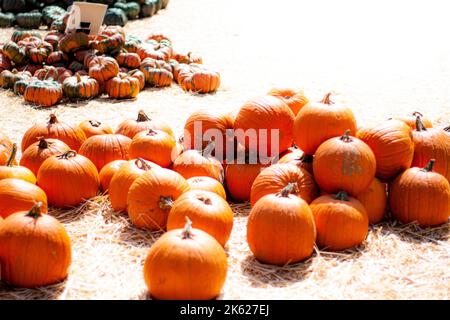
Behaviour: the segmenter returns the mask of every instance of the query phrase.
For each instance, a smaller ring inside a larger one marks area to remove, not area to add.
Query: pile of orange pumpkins
[[[175,80],[185,91],[197,93],[212,93],[220,87],[220,74],[203,65],[202,57],[190,53],[182,54],[174,52],[172,43],[165,35],[153,34],[144,41],[133,35],[127,35],[120,26],[106,26],[97,36],[89,36],[82,32],[64,34],[57,31],[50,31],[43,37],[37,31],[15,31],[10,41],[3,44],[0,54],[0,87],[12,90],[19,95],[23,95],[25,101],[38,106],[49,107],[58,103],[63,99],[76,101],[95,98],[103,93],[114,99],[124,99],[135,98],[145,86],[158,87],[170,86]]]
[[[65,278],[70,261],[70,240],[58,221],[46,214],[48,205],[60,208],[74,207],[98,194],[99,188],[109,199],[113,210],[127,214],[134,226],[151,231],[167,230],[150,248],[143,270],[145,281],[151,295],[159,299],[211,299],[219,295],[226,278],[228,265],[225,248],[233,226],[233,213],[227,199],[237,202],[250,202],[251,208],[247,226],[247,241],[252,254],[262,263],[282,265],[303,261],[312,255],[315,244],[323,250],[340,251],[362,244],[368,234],[369,226],[386,219],[395,219],[403,223],[417,222],[420,227],[433,227],[447,222],[450,214],[450,134],[447,128],[434,128],[430,120],[417,112],[410,116],[388,119],[370,127],[358,127],[352,110],[328,94],[319,102],[309,101],[302,90],[272,89],[267,95],[248,100],[234,117],[231,113],[221,114],[210,110],[194,112],[186,121],[184,135],[200,134],[194,130],[196,121],[202,123],[202,133],[213,127],[226,135],[227,130],[276,129],[279,154],[273,155],[276,163],[237,163],[231,159],[220,159],[203,152],[211,146],[210,141],[196,149],[191,141],[176,138],[170,125],[158,119],[151,119],[141,110],[135,119],[126,119],[116,128],[92,119],[76,124],[62,122],[53,114],[45,121],[35,124],[24,133],[21,145],[22,155],[18,165],[15,159],[17,146],[4,136],[0,138],[0,214],[5,219],[0,224],[0,260],[2,264],[2,280],[16,286],[32,287],[50,284]],[[257,139],[256,149],[270,146],[274,141],[270,134]],[[245,143],[235,147],[249,154],[255,146]],[[48,263],[55,264],[53,269],[38,269]],[[33,230],[28,229],[29,221],[36,221]],[[33,244],[33,253],[24,249]]]

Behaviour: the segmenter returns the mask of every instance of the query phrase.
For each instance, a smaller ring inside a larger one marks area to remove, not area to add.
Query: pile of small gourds
[[[52,30],[65,30],[65,24],[64,20],[67,13],[67,9],[73,2],[73,0],[68,0],[52,1],[48,0],[44,1],[34,0],[4,0],[1,2],[0,23],[1,28],[16,26],[23,29],[38,29],[42,26],[46,26]],[[106,25],[115,25],[124,26],[129,20],[150,17],[158,13],[158,11],[167,7],[169,0],[138,0],[134,1],[120,0],[88,0],[84,2],[99,3],[109,5],[103,23]]]
[[[114,99],[124,99],[135,98],[145,86],[158,87],[170,86],[174,80],[186,91],[198,93],[208,93],[216,91],[220,84],[220,74],[202,65],[202,58],[195,55],[174,53],[171,41],[163,35],[156,34],[150,36],[144,41],[133,35],[126,35],[123,29],[117,26],[107,26],[97,36],[89,36],[82,32],[66,34],[55,31],[48,32],[43,39],[37,31],[15,31],[10,41],[4,44],[0,53],[0,87],[13,90],[17,95],[23,95],[24,100],[37,106],[50,107],[65,99],[77,101],[94,98],[104,93]]]
[[[6,137],[0,135],[0,214],[5,220],[0,223],[0,261],[8,265],[2,268],[2,280],[14,285],[30,287],[53,283],[66,277],[70,259],[69,246],[63,229],[56,220],[45,215],[48,205],[60,208],[73,207],[97,195],[99,190],[108,195],[113,211],[126,213],[134,226],[151,231],[162,230],[167,232],[151,246],[144,267],[144,277],[151,295],[159,299],[211,299],[219,294],[225,281],[228,267],[225,248],[233,226],[233,212],[226,198],[239,202],[249,201],[251,206],[247,227],[247,242],[256,259],[266,264],[281,265],[303,261],[312,255],[315,245],[324,250],[338,251],[348,249],[361,244],[367,236],[370,224],[376,224],[386,219],[395,219],[403,223],[417,222],[420,227],[433,227],[448,222],[450,214],[450,133],[448,128],[433,128],[431,121],[417,112],[410,116],[386,120],[370,127],[358,127],[352,110],[327,94],[320,102],[310,102],[301,90],[273,89],[267,95],[248,100],[234,117],[231,113],[222,114],[209,110],[192,113],[184,125],[184,139],[176,139],[171,127],[163,121],[149,118],[142,110],[135,119],[123,120],[115,130],[109,125],[90,119],[77,125],[59,121],[53,113],[47,122],[39,122],[25,132],[21,143],[22,155],[18,166],[15,158],[16,146]],[[203,140],[208,129],[215,129],[225,140],[232,139],[235,143],[226,157],[213,155],[211,147],[218,141]],[[264,150],[275,163],[236,163],[238,154],[244,153],[249,160],[252,152]],[[32,219],[45,219],[53,220],[32,234],[11,233]],[[255,143],[228,134],[230,128],[239,131],[256,130]],[[33,270],[48,262],[57,265],[58,274],[50,274],[41,269],[37,277]],[[61,233],[61,241],[49,236],[37,242],[38,233]],[[35,256],[20,250],[31,243],[39,247]],[[55,247],[60,248],[55,257],[49,251]],[[274,132],[269,129],[277,129],[279,134],[273,137]],[[27,261],[18,267],[15,261]],[[196,133],[199,121],[202,129]]]

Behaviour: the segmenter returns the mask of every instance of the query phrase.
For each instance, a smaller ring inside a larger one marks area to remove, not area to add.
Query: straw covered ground
[[[382,0],[372,4],[346,0],[337,2],[320,0],[315,2],[250,0],[246,1],[171,0],[168,8],[151,19],[131,22],[126,27],[127,31],[142,36],[155,32],[167,34],[172,40],[177,51],[191,50],[203,56],[205,63],[222,72],[222,87],[216,94],[203,96],[186,94],[176,85],[166,89],[147,89],[132,101],[112,101],[103,98],[79,104],[64,104],[52,109],[38,109],[24,103],[11,92],[0,91],[0,130],[18,142],[27,128],[37,121],[44,121],[50,112],[54,112],[61,120],[75,123],[92,118],[116,125],[126,118],[134,118],[140,108],[152,116],[166,119],[180,135],[184,122],[192,111],[203,108],[220,111],[237,110],[247,99],[267,92],[272,86],[285,85],[304,88],[310,99],[319,99],[327,90],[332,90],[338,99],[352,107],[360,125],[378,122],[390,117],[420,111],[434,120],[435,126],[450,125],[450,44],[443,42],[447,25],[444,3],[435,2],[431,5],[409,1],[407,7]],[[450,224],[429,230],[387,221],[372,227],[365,242],[353,250],[336,253],[316,250],[312,258],[302,263],[283,267],[274,267],[259,263],[252,256],[245,241],[247,217],[250,207],[246,204],[231,204],[236,216],[231,238],[227,245],[229,260],[229,274],[221,298],[228,299],[450,299]],[[150,246],[161,235],[134,228],[126,216],[112,211],[106,196],[99,196],[72,210],[50,212],[63,222],[71,237],[73,246],[73,261],[69,277],[65,282],[53,286],[31,290],[13,289],[0,285],[0,299],[148,299],[142,273],[143,262]],[[8,29],[0,31],[0,40],[8,39],[12,31]]]

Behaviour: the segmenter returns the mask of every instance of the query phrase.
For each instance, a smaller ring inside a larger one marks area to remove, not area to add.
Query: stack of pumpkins
[[[127,214],[134,225],[145,230],[168,230],[151,248],[144,266],[144,278],[151,294],[158,299],[209,299],[219,295],[227,274],[227,258],[224,250],[233,226],[233,213],[227,201],[227,196],[239,202],[250,201],[251,209],[247,227],[247,239],[250,249],[260,262],[278,265],[300,262],[311,256],[315,244],[325,250],[344,250],[360,244],[366,239],[370,223],[375,224],[386,218],[389,210],[394,218],[404,223],[417,222],[421,227],[435,226],[447,222],[450,214],[450,134],[443,129],[433,128],[430,121],[417,112],[410,117],[387,120],[373,127],[357,127],[353,112],[328,94],[319,102],[309,102],[301,90],[274,89],[269,94],[247,101],[236,116],[209,111],[199,111],[192,114],[185,123],[184,140],[175,138],[172,128],[165,122],[150,118],[141,110],[136,118],[125,120],[114,130],[108,125],[95,120],[87,120],[77,125],[61,122],[52,114],[47,122],[35,124],[23,135],[20,165],[15,162],[15,146],[5,137],[0,137],[0,214],[8,221],[14,212],[20,211],[23,217],[38,202],[43,213],[48,205],[63,208],[77,206],[83,201],[97,195],[99,189],[108,196],[113,210]],[[245,130],[254,129],[256,145],[245,139],[244,144],[233,145],[232,159],[212,155],[212,140],[195,144],[196,138],[203,140],[208,129],[213,129],[226,140],[237,138],[228,136],[228,129]],[[280,160],[276,163],[237,163],[234,158],[238,153],[271,150],[275,141],[279,150],[269,155]],[[7,233],[0,224],[0,238]],[[1,279],[14,283],[6,274]],[[200,121],[202,131],[194,131]]]
[[[67,14],[67,9],[73,2],[73,0],[63,0],[59,1],[49,0],[42,1],[36,0],[5,0],[1,1],[0,24],[1,28],[16,26],[25,29],[37,29],[42,26],[46,26],[50,29],[55,30],[65,30],[65,23],[64,19]],[[99,3],[109,5],[107,10],[103,23],[107,25],[117,25],[124,26],[128,21],[133,19],[150,17],[158,13],[158,11],[167,7],[169,0],[138,0],[134,1],[120,0],[88,0],[84,2]]]
[[[171,41],[165,36],[156,34],[149,36],[145,42],[132,35],[126,35],[122,27],[110,26],[105,28],[96,36],[90,36],[81,32],[64,34],[54,31],[47,33],[44,38],[37,31],[14,31],[11,40],[3,45],[0,55],[0,86],[7,89],[13,89],[16,94],[23,94],[25,101],[39,106],[48,107],[55,105],[64,98],[72,100],[90,99],[105,93],[110,97],[116,99],[134,98],[145,86],[160,87],[170,86],[175,79],[185,91],[204,93],[214,92],[220,86],[220,74],[203,66],[201,57],[195,55],[174,53]]]

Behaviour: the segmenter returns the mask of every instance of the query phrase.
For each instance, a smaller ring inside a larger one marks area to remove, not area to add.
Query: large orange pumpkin
[[[115,173],[117,173],[122,166],[123,165],[127,163],[127,161],[125,160],[115,160],[110,162],[104,166],[103,167],[99,173],[99,175],[101,190],[104,192],[108,191],[108,190],[111,180]]]
[[[186,179],[197,176],[208,176],[217,180],[221,182],[223,181],[223,168],[221,163],[216,159],[210,156],[203,156],[200,151],[194,150],[187,150],[180,154],[174,161],[172,167],[173,170],[180,174]]]
[[[81,144],[86,140],[86,136],[79,126],[69,124],[64,122],[60,122],[54,114],[51,114],[48,122],[44,123],[38,123],[34,125],[26,131],[22,139],[21,149],[23,153],[29,146],[37,141],[41,137],[48,138],[52,138],[60,140],[67,144],[70,148],[76,151],[80,148]]]
[[[274,88],[269,91],[268,94],[276,97],[280,99],[287,104],[292,111],[296,116],[300,110],[309,102],[308,98],[305,96],[304,91],[300,89],[296,90],[289,88],[284,88],[278,87],[280,88]]]
[[[374,224],[378,223],[383,220],[387,209],[387,194],[386,185],[375,178],[372,182],[367,190],[362,193],[355,195],[355,198],[361,202],[365,208],[369,219],[369,223]]]
[[[248,201],[250,200],[251,189],[253,184],[255,180],[262,170],[268,166],[259,163],[253,164],[244,163],[244,164],[233,163],[226,166],[225,175],[225,180],[228,192],[234,200],[241,202]]]
[[[185,300],[209,300],[218,296],[225,282],[228,268],[226,252],[212,236],[201,230],[192,228],[189,220],[184,229],[176,229],[163,234],[152,246],[145,261],[144,270],[144,278],[150,294],[156,299]]]
[[[72,207],[77,205],[86,200],[96,196],[99,188],[99,179],[98,172],[94,164],[87,158],[78,154],[74,150],[69,150],[62,154],[51,156],[43,162],[38,172],[37,183],[47,194],[49,204],[59,208],[64,207]]]
[[[416,128],[413,132],[414,151],[414,155],[411,166],[414,167],[424,167],[430,159],[436,159],[433,171],[441,174],[446,177],[449,182],[450,180],[450,137],[443,130],[436,128],[426,128],[420,116],[417,116],[416,121]]]
[[[23,211],[12,214],[0,224],[0,254],[1,276],[2,281],[12,286],[30,288],[39,287],[54,284],[65,279],[68,274],[68,269],[71,263],[71,242],[64,227],[58,220],[51,216],[41,212],[42,203],[38,203],[28,211]]]
[[[29,169],[27,167],[14,165],[17,151],[17,146],[14,142],[10,157],[7,162],[5,166],[0,166],[0,180],[10,178],[15,178],[24,180],[34,184],[36,183],[36,178],[33,172]]]
[[[38,141],[29,146],[22,154],[20,161],[20,165],[26,167],[32,171],[35,176],[37,176],[38,171],[43,162],[48,158],[53,155],[64,153],[66,151],[70,150],[69,146],[63,142],[59,140],[55,139],[50,139],[41,137]]]
[[[163,131],[150,129],[149,131],[144,131],[135,135],[131,142],[129,151],[130,155],[130,158],[143,158],[153,162],[163,167],[169,167],[178,154],[177,144],[173,136]]]
[[[390,186],[389,199],[390,208],[394,218],[404,223],[417,222],[420,226],[425,227],[436,226],[447,222],[450,215],[450,186],[448,180],[440,174],[433,171],[435,160],[431,159],[425,168],[419,168],[415,167],[408,169],[399,175]]]
[[[115,133],[124,135],[132,139],[136,134],[143,131],[147,131],[151,129],[164,131],[173,136],[175,136],[170,126],[164,122],[159,120],[152,119],[142,110],[140,110],[136,120],[132,119],[128,119],[121,122],[117,128]]]
[[[153,230],[160,230],[166,228],[167,219],[174,202],[185,192],[189,190],[189,186],[185,179],[179,174],[171,170],[160,168],[155,168],[146,172],[134,181],[129,190],[127,200],[129,217],[134,225],[138,227]]]
[[[185,217],[188,215],[197,228],[206,232],[212,236],[224,247],[230,236],[233,225],[233,212],[226,200],[214,193],[202,190],[192,190],[184,193],[175,201],[170,211],[167,222],[167,231],[182,228],[185,223]]]
[[[107,124],[94,120],[84,120],[86,121],[82,121],[79,125],[81,129],[82,129],[86,136],[86,138],[90,138],[91,136],[98,135],[109,134],[113,134],[113,130],[111,126]]]
[[[213,192],[217,194],[223,198],[226,199],[226,193],[224,188],[222,184],[217,180],[207,176],[195,176],[197,177],[192,177],[186,180],[189,185],[191,190],[201,190]]]
[[[330,99],[331,93],[327,93],[321,102],[311,102],[304,106],[296,117],[293,132],[295,145],[307,154],[313,155],[319,146],[325,141],[329,139],[340,135],[347,130],[350,130],[350,135],[355,136],[357,127],[355,118],[351,109],[341,103],[334,102]]]
[[[290,147],[293,142],[293,137],[292,133],[294,122],[294,114],[286,104],[281,100],[270,95],[266,95],[247,101],[238,113],[235,119],[234,126],[235,134],[239,143],[245,146],[247,150],[258,151],[260,156],[267,156],[272,157],[277,155]]]
[[[108,163],[115,160],[129,160],[129,151],[132,139],[119,134],[105,134],[103,135],[98,135],[88,138],[82,145],[79,150],[79,154],[85,156],[93,162],[99,171]]]
[[[364,241],[368,233],[368,228],[369,220],[365,208],[357,199],[350,197],[343,191],[333,195],[324,195],[314,200],[310,205],[314,218],[317,234],[316,242],[319,247],[323,247],[333,251],[342,250],[358,245]]]
[[[112,208],[116,211],[127,211],[127,198],[129,189],[134,181],[144,173],[147,171],[159,166],[143,159],[133,159],[122,165],[112,178],[109,185],[109,195]]]
[[[259,200],[252,209],[248,219],[247,228],[247,241],[251,250],[257,259],[265,263],[279,265],[284,265],[301,261],[311,256],[313,252],[316,235],[314,221],[311,210],[306,202],[302,199],[289,193],[294,190],[294,184],[288,184],[282,191],[276,194],[270,194],[263,197]]]
[[[402,171],[410,167],[414,153],[414,145],[412,139],[412,135],[410,127],[403,122],[398,120],[388,120],[376,126],[361,128],[358,130],[357,137],[369,145],[375,155],[377,164],[376,175],[381,181],[389,181]]]
[[[375,176],[376,166],[375,156],[369,146],[357,138],[349,136],[349,129],[341,137],[331,138],[320,145],[315,154],[314,158],[313,167],[314,177],[321,190],[328,193],[335,193],[341,190],[345,191],[352,195],[356,195],[367,190]]]
[[[275,194],[281,191],[290,183],[294,184],[294,189],[291,194],[298,196],[310,204],[318,195],[318,189],[312,176],[305,170],[292,164],[288,163],[286,164],[275,164],[263,170],[257,177],[252,185],[250,197],[251,206],[253,207],[259,199],[268,194]]]
[[[9,178],[11,179],[6,179],[0,180],[0,216],[5,218],[13,213],[20,211],[28,210],[37,202],[42,202],[42,211],[46,213],[47,207],[47,197],[44,191],[39,187],[26,181],[19,179]]]

